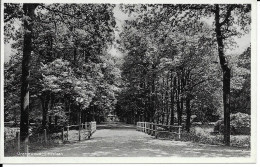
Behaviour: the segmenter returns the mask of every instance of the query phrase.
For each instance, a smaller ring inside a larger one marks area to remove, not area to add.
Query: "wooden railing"
[[[69,140],[69,130],[74,127],[78,127],[78,135],[79,135],[78,139],[80,142],[81,138],[81,132],[84,131],[84,133],[88,133],[87,135],[89,140],[92,135],[96,130],[96,122],[86,122],[84,125],[83,123],[80,125],[73,125],[65,126],[64,130],[63,129],[63,134],[66,134],[64,133],[65,127],[67,132],[67,140]]]
[[[80,125],[71,125],[62,127],[59,133],[61,133],[61,141],[64,142],[69,140],[69,131],[76,127],[76,130],[78,130],[78,139],[79,141],[82,139],[83,133],[87,134],[88,140],[96,130],[96,122],[86,122],[84,125],[83,123]],[[47,144],[49,141],[49,134],[48,134],[46,129],[44,129],[43,132],[43,134],[38,134],[38,137],[34,138],[34,142],[38,143],[42,143]],[[16,132],[16,137],[15,141],[17,142],[17,152],[20,152],[21,150],[20,132]],[[24,154],[25,152],[28,157],[29,149],[29,144],[33,142],[33,141],[30,140],[30,136],[27,142],[23,143],[24,147]]]
[[[157,139],[157,134],[160,132],[166,132],[174,134],[177,134],[179,139],[181,138],[181,130],[182,126],[165,125],[159,124],[148,122],[137,122],[137,126],[136,127],[138,131],[141,131],[148,134],[156,137]]]

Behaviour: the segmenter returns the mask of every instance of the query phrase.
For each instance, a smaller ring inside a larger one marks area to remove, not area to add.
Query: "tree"
[[[175,5],[162,5],[167,9],[162,9],[163,13],[167,14],[169,18],[163,19],[157,19],[161,21],[171,22],[173,26],[178,26],[182,22],[187,23],[186,26],[192,25],[194,21],[202,18],[213,17],[214,21],[213,29],[215,32],[214,34],[218,48],[218,54],[219,60],[223,75],[223,94],[224,116],[224,124],[225,126],[224,141],[226,145],[230,145],[230,80],[231,76],[230,72],[230,68],[228,64],[225,52],[225,48],[230,47],[230,42],[234,36],[240,37],[243,31],[247,33],[249,27],[246,26],[250,24],[250,17],[251,5],[235,4],[221,5],[217,4],[211,5],[182,5],[179,4]]]
[[[232,4],[224,5],[215,4],[213,5],[189,5],[175,4],[177,5],[169,4],[160,5],[154,4],[149,4],[147,5],[121,5],[121,9],[126,12],[135,14],[135,17],[140,18],[136,25],[146,26],[149,30],[152,26],[155,31],[159,29],[162,25],[171,25],[171,28],[167,28],[165,35],[159,36],[163,33],[158,33],[157,37],[162,39],[172,32],[175,31],[176,27],[180,27],[184,24],[183,28],[192,27],[196,21],[204,20],[202,19],[207,18],[213,18],[214,22],[212,26],[212,30],[211,34],[217,46],[219,60],[223,75],[223,99],[225,127],[224,140],[227,146],[230,144],[230,81],[231,77],[229,65],[227,61],[227,56],[225,50],[232,45],[232,36],[240,37],[243,32],[247,33],[249,27],[246,26],[250,24],[250,14],[251,6],[249,5]],[[177,106],[177,110],[181,111],[181,108]],[[177,104],[179,104],[178,97],[177,99]]]
[[[224,128],[225,126],[224,135],[224,141],[226,145],[230,145],[230,81],[231,77],[230,68],[228,65],[224,51],[225,48],[224,41],[225,40],[235,35],[239,35],[239,32],[234,28],[234,24],[241,23],[241,26],[245,27],[248,22],[250,23],[250,17],[246,14],[251,11],[251,6],[249,5],[220,5],[216,4],[215,6],[214,4],[214,9],[209,9],[214,11],[213,12],[215,17],[215,30],[218,48],[218,52],[219,60],[222,70],[223,74],[223,92],[224,114]],[[237,20],[237,22],[235,22],[234,14],[240,14],[241,20]],[[233,11],[233,16],[232,14]]]
[[[32,48],[33,28],[33,27],[35,16],[34,12],[38,4],[23,4],[23,9],[24,15],[23,20],[24,18],[24,40],[22,66],[22,72],[21,83],[22,81],[21,90],[21,111],[20,130],[21,140],[23,143],[23,141],[27,142],[28,141],[29,133],[29,88],[30,68],[30,63]]]
[[[48,114],[55,109],[56,104],[59,108],[62,98],[69,101],[68,105],[73,105],[82,111],[88,108],[94,97],[96,88],[93,84],[98,84],[103,73],[100,64],[104,63],[101,57],[107,50],[111,44],[114,38],[114,33],[113,29],[115,25],[115,21],[113,15],[113,5],[107,4],[28,4],[5,4],[5,37],[6,41],[12,38],[15,42],[12,47],[16,49],[19,55],[23,51],[22,70],[21,107],[21,139],[25,141],[28,136],[29,112],[31,116],[35,113],[29,106],[33,100],[38,107],[41,99],[43,114],[42,124],[46,127]],[[46,70],[42,70],[40,64],[42,63],[46,65],[56,64],[61,59],[70,64],[71,73],[70,78],[73,82],[67,88],[63,77],[54,70],[51,75]],[[12,33],[14,21],[20,20],[23,13],[24,15],[20,28]],[[56,84],[50,81],[58,82],[58,85],[61,90],[50,89]],[[51,85],[43,85],[49,81]],[[62,90],[65,94],[57,94]],[[9,99],[14,102],[14,97]],[[29,98],[33,99],[29,103]],[[86,25],[87,21],[91,24]],[[54,79],[52,75],[57,77]],[[11,84],[7,81],[7,85]]]

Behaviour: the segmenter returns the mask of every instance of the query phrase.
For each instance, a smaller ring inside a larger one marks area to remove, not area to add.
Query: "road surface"
[[[156,139],[152,136],[150,136],[142,132],[136,131],[134,127],[130,125],[118,124],[105,124],[99,126],[97,131],[93,135],[90,140],[87,140],[79,142],[66,144],[62,146],[49,149],[44,151],[38,152],[37,156],[52,156],[75,157],[172,157],[239,157],[246,157],[250,156],[250,150],[244,150],[241,148],[218,146],[188,142],[177,141],[163,140]]]

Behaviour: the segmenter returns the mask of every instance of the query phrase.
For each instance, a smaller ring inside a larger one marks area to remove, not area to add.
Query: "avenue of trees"
[[[4,71],[5,121],[12,120],[20,124],[21,140],[26,141],[29,134],[29,120],[39,120],[43,128],[48,128],[52,121],[70,124],[95,120],[99,122],[104,120],[105,115],[112,112],[116,113],[121,120],[130,123],[141,121],[154,122],[171,125],[185,125],[185,130],[189,132],[192,119],[203,123],[224,118],[224,139],[227,146],[230,141],[230,113],[242,113],[251,114],[250,107],[250,65],[251,49],[250,45],[242,54],[227,54],[228,49],[235,48],[236,43],[234,39],[250,32],[251,6],[234,4],[224,5],[213,4],[209,5],[161,5],[157,4],[151,5],[120,5],[120,10],[129,15],[129,19],[125,21],[120,31],[119,39],[116,39],[116,23],[113,11],[115,5],[107,4],[4,4],[4,39],[6,43],[13,41],[12,48],[16,50],[5,64]],[[122,58],[113,54],[109,51],[114,44],[123,54]]]
[[[181,125],[184,119],[186,131],[190,131],[192,112],[201,121],[215,121],[220,117],[224,117],[224,138],[226,145],[230,145],[230,113],[241,112],[250,113],[250,64],[250,46],[242,55],[227,55],[227,50],[234,45],[233,37],[239,37],[243,34],[248,33],[250,26],[250,5],[217,5],[121,5],[122,10],[131,15],[132,14],[135,19],[128,21],[124,24],[124,29],[121,35],[122,50],[126,51],[125,61],[122,70],[122,77],[125,82],[125,87],[122,91],[119,102],[118,111],[124,110],[126,113],[119,113],[123,118],[126,114],[130,122],[140,120],[173,125],[175,123]],[[213,19],[211,25],[205,21],[207,19]]]

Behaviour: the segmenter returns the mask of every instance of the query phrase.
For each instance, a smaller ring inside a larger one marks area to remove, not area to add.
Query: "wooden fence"
[[[80,141],[85,138],[82,137],[85,136],[86,136],[88,140],[96,130],[96,122],[86,122],[84,125],[83,123],[80,125],[73,125],[65,126],[60,130],[61,136],[60,140],[61,140],[63,144],[65,141],[69,141],[69,131],[72,131],[72,129],[78,131],[78,136],[77,140]],[[47,131],[45,128],[43,131],[43,134],[38,134],[38,136],[33,138],[33,142],[30,138],[25,143],[21,144],[20,137],[20,132],[18,132],[17,131],[15,140],[17,143],[17,152],[20,152],[21,150],[21,145],[23,145],[23,149],[27,156],[28,156],[29,150],[29,144],[32,143],[39,143],[48,144],[46,143],[50,142],[50,137],[48,137]]]
[[[63,136],[63,141],[65,140],[69,141],[69,132],[72,128],[76,128],[78,131],[78,140],[81,141],[83,136],[87,136],[87,137],[89,140],[92,135],[96,130],[96,122],[86,122],[84,125],[83,123],[80,125],[74,125],[66,126],[64,127],[62,132]],[[66,138],[64,138],[64,134],[66,134]]]
[[[137,126],[136,127],[138,131],[141,131],[148,134],[156,137],[157,139],[157,134],[160,132],[167,132],[169,133],[178,135],[179,140],[181,137],[181,130],[182,126],[178,126],[168,125],[159,124],[148,122],[137,122]]]

